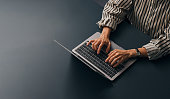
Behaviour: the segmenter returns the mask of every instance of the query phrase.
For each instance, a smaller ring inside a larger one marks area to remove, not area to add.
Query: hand
[[[108,58],[104,61],[109,63],[114,67],[115,67],[119,65],[121,63],[122,63],[132,57],[135,57],[136,55],[136,50],[135,49],[127,50],[122,50],[116,49],[112,51],[108,54]]]
[[[92,48],[93,50],[97,50],[97,54],[99,54],[101,50],[101,49],[105,44],[107,46],[106,51],[107,54],[110,50],[111,43],[110,42],[109,38],[104,36],[105,35],[100,34],[102,35],[98,38],[94,40],[90,40],[87,44],[88,46],[91,42],[92,44]]]

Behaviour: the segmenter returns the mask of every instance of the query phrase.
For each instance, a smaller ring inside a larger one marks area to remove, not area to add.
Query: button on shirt
[[[112,28],[113,32],[115,30],[118,24],[122,22],[125,18],[129,18],[128,19],[131,23],[133,25],[138,29],[151,36],[152,40],[147,44],[142,46],[147,49],[148,58],[151,60],[157,59],[168,54],[170,54],[170,0],[109,0],[104,7],[101,20],[96,24],[98,24],[100,28],[106,26]]]

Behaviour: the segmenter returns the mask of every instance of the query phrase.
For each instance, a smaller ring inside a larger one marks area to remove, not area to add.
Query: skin
[[[116,49],[112,51],[108,54],[107,60],[106,58],[105,62],[107,62],[111,64],[111,66],[115,67],[119,65],[121,63],[129,59],[129,58],[136,57],[137,57],[137,54],[135,49],[123,50]],[[99,38],[92,40],[90,40],[87,44],[88,46],[91,42],[92,44],[92,49],[98,52],[96,53],[99,54],[101,50],[101,48],[105,45],[107,46],[106,50],[107,54],[110,50],[111,44],[109,39],[110,33],[112,29],[108,27],[103,27],[102,33],[101,34]],[[146,49],[143,46],[142,48],[138,48],[138,50],[139,50],[141,54],[140,57],[146,57],[148,56],[147,53]]]

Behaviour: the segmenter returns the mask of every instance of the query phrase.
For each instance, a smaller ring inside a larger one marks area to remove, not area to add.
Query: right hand
[[[106,51],[107,54],[110,50],[111,44],[108,36],[107,38],[105,35],[101,34],[99,38],[92,40],[90,40],[87,44],[88,46],[91,42],[92,44],[92,49],[96,51],[97,49],[97,54],[99,54],[101,50],[101,49],[105,44],[107,46]]]

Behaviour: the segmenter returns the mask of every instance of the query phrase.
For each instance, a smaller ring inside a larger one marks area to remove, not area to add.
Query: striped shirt
[[[147,50],[148,57],[150,60],[154,60],[159,58],[168,54],[170,54],[170,0],[109,0],[106,4],[103,10],[102,16],[101,20],[96,24],[98,24],[100,28],[104,26],[110,27],[114,31],[119,23],[120,23],[126,18],[138,29],[149,35],[152,39],[151,40],[148,44],[142,46]]]

